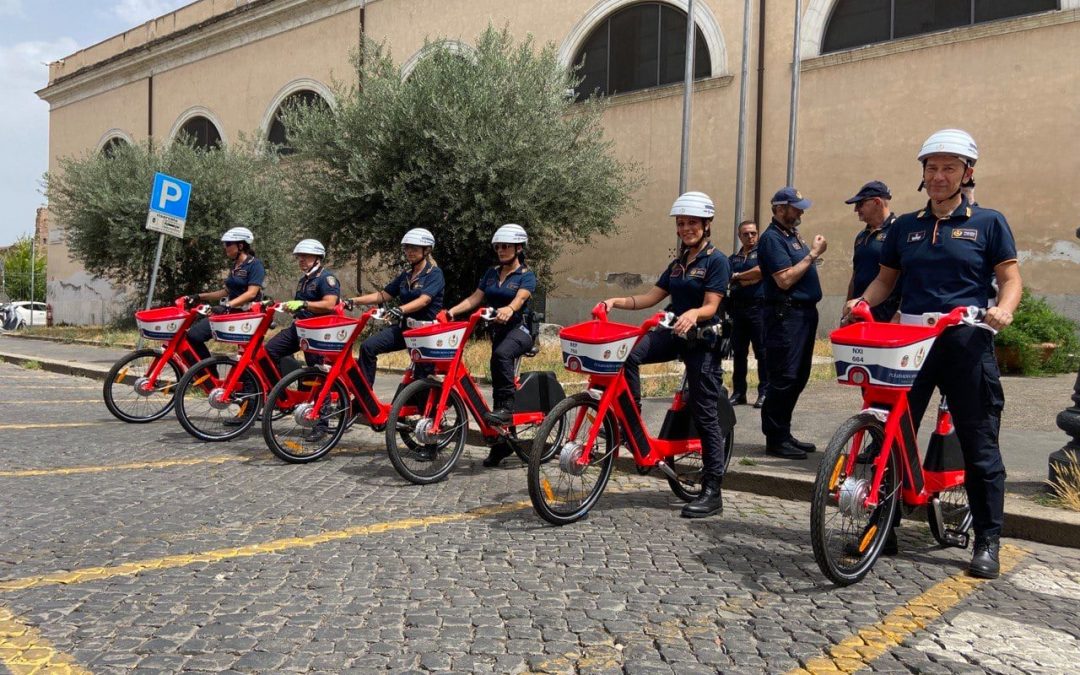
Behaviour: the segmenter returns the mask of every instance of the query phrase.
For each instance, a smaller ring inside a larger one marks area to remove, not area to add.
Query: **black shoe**
[[[490,448],[488,456],[482,463],[484,467],[493,468],[499,466],[502,460],[514,453],[513,449],[506,443],[497,443]]]
[[[304,440],[310,443],[315,443],[320,442],[323,438],[329,434],[329,427],[327,422],[321,421],[311,428],[304,437]]]
[[[790,444],[790,442],[784,442],[779,444],[766,446],[766,454],[772,456],[788,459],[796,459],[800,460],[808,458],[806,452]]]
[[[999,537],[995,535],[989,536],[976,536],[973,557],[969,569],[969,575],[985,579],[993,579],[998,577],[1000,573],[999,553],[1000,549]]]
[[[792,436],[793,437],[789,437],[788,443],[806,453],[811,453],[816,451],[816,445],[812,443],[800,441]]]
[[[765,394],[759,394],[752,407],[756,409],[761,409],[763,406],[766,398]]]
[[[875,439],[873,442],[859,453],[855,461],[859,464],[869,464],[874,462],[880,449],[880,445]]]
[[[512,421],[512,411],[504,407],[497,407],[497,408],[484,414],[484,419],[490,424],[496,426],[504,426],[509,425]]]
[[[746,405],[748,402],[745,394],[737,393],[732,395],[729,399],[729,401],[732,406],[742,405]]]
[[[222,425],[226,427],[238,427],[242,426],[246,422],[245,418],[237,416],[238,417],[231,417],[227,418],[222,421]]]
[[[413,450],[416,460],[422,462],[432,462],[435,458],[437,450],[435,446],[419,446]]]
[[[889,556],[894,556],[898,554],[898,541],[895,527],[890,528],[885,542],[882,549],[882,555]]]
[[[706,474],[703,479],[702,492],[696,499],[686,504],[681,511],[681,516],[685,518],[701,518],[723,512],[722,489],[721,491],[722,477]]]

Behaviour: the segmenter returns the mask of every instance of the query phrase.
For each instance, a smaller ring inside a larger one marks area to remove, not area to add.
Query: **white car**
[[[47,303],[41,302],[17,301],[5,306],[3,313],[0,317],[0,322],[4,328],[9,330],[23,328],[31,325],[43,327],[51,323],[51,313]]]

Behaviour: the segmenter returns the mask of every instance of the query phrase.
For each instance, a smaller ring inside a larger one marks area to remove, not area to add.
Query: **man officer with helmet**
[[[369,384],[374,382],[378,355],[405,349],[406,345],[403,335],[404,321],[409,318],[424,321],[433,321],[442,307],[445,284],[444,276],[431,254],[435,241],[433,234],[425,228],[412,228],[401,239],[402,250],[408,267],[381,290],[352,298],[353,302],[359,304],[373,304],[386,302],[398,297],[400,304],[388,313],[393,324],[364,340],[360,348],[360,366]],[[430,373],[430,366],[418,363],[413,371],[418,377]]]
[[[806,459],[806,453],[816,450],[815,445],[797,440],[791,435],[791,419],[799,397],[808,382],[818,321],[817,303],[823,298],[815,263],[825,252],[828,244],[823,236],[816,235],[812,243],[808,245],[798,232],[801,216],[811,205],[811,200],[805,198],[793,187],[785,187],[778,191],[771,200],[773,217],[770,225],[761,236],[758,246],[759,261],[765,285],[764,327],[768,390],[761,416],[762,430],[766,438],[766,454],[788,459]]]
[[[337,305],[340,294],[340,285],[333,273],[322,265],[325,254],[325,247],[316,239],[304,239],[295,246],[293,254],[303,275],[298,282],[294,300],[282,304],[287,311],[294,313],[296,319],[303,319],[330,312]],[[266,342],[265,349],[280,369],[281,359],[295,353],[299,348],[299,340],[295,325],[291,325]],[[305,359],[310,366],[320,361],[312,355],[305,354]]]
[[[643,336],[631,351],[623,365],[626,382],[640,410],[640,364],[670,361],[681,355],[685,363],[693,420],[701,439],[703,468],[702,490],[698,498],[684,506],[680,515],[689,518],[699,518],[723,512],[722,483],[726,462],[724,440],[718,416],[718,399],[723,394],[721,356],[717,351],[717,340],[684,340],[690,329],[718,324],[721,302],[730,282],[730,264],[728,258],[711,244],[709,238],[715,207],[711,199],[702,192],[687,192],[675,200],[670,213],[676,220],[676,231],[680,240],[678,257],[670,263],[653,287],[644,294],[604,300],[607,309],[637,310],[651,307],[671,296],[671,310],[678,317],[672,331],[652,331]]]
[[[245,304],[260,300],[265,282],[265,269],[263,263],[254,254],[252,247],[254,236],[250,229],[243,227],[233,227],[224,233],[221,238],[225,254],[233,264],[224,282],[224,288],[214,291],[189,295],[186,299],[189,305],[205,302],[222,301],[211,309],[212,313],[227,313],[234,310],[239,311]],[[187,335],[187,339],[202,359],[210,356],[210,352],[206,345],[211,336],[209,320],[204,317],[192,325]]]
[[[847,302],[847,312],[861,299],[874,306],[886,300],[899,280],[901,287],[901,324],[932,325],[943,314],[962,306],[989,307],[993,279],[999,284],[995,305],[986,310],[985,323],[997,331],[1010,324],[1021,297],[1022,285],[1014,238],[1005,217],[997,211],[972,205],[962,193],[963,185],[971,183],[979,152],[973,137],[961,129],[943,129],[929,136],[917,157],[923,166],[923,186],[930,197],[924,209],[899,217],[884,241],[879,274],[860,297]],[[961,325],[943,332],[932,346],[908,396],[916,426],[920,422],[935,386],[945,394],[965,460],[965,482],[975,533],[974,553],[968,572],[975,577],[994,578],[999,575],[999,542],[1004,516],[1005,472],[998,441],[1004,398],[990,332],[975,326]]]

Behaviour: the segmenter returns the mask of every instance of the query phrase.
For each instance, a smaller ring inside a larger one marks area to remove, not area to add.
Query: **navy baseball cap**
[[[812,204],[811,200],[804,198],[796,188],[788,186],[783,188],[774,194],[771,203],[773,206],[780,205],[789,205],[802,210],[808,209]]]
[[[887,185],[880,181],[876,181],[869,182],[862,187],[857,194],[845,201],[846,204],[854,204],[864,200],[877,197],[891,200],[892,196]]]

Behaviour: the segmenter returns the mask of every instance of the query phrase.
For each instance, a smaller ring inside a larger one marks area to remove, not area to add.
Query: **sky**
[[[33,93],[47,85],[47,63],[68,55],[187,4],[193,0],[0,0],[0,94],[4,103],[0,106],[0,183],[0,247],[33,232],[36,208],[44,204],[41,182],[48,165],[48,105]]]

